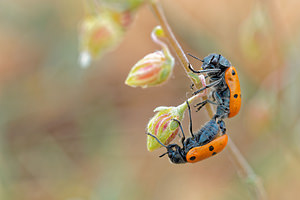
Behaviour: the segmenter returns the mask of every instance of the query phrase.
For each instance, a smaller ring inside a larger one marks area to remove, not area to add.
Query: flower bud
[[[185,102],[180,105],[176,107],[169,107],[163,106],[157,107],[153,112],[157,112],[153,118],[151,118],[147,126],[147,132],[152,134],[156,136],[163,144],[167,145],[175,138],[177,134],[179,129],[179,125],[178,122],[177,122],[172,119],[178,119],[176,120],[181,121],[183,119],[184,113],[188,106],[187,107],[187,102]],[[147,145],[148,151],[152,151],[162,146],[158,143],[156,139],[151,136],[147,135]],[[207,95],[207,90],[204,90],[204,91],[198,94],[191,97],[187,100],[190,104],[194,101],[206,95]],[[206,86],[205,77],[201,75],[197,77],[204,87]]]
[[[156,136],[163,144],[167,145],[175,138],[177,134],[179,129],[179,123],[171,119],[176,119],[180,121],[183,119],[184,111],[186,110],[187,106],[186,102],[184,102],[184,103],[176,107],[164,107],[166,106],[157,107],[153,112],[157,112],[154,117],[150,120],[147,126],[147,132],[148,132]],[[147,147],[148,151],[152,151],[162,146],[158,143],[156,139],[148,135],[147,138]]]
[[[152,39],[157,43],[162,46],[162,50],[151,53],[147,55],[136,63],[132,68],[125,82],[129,86],[135,87],[139,86],[143,88],[146,88],[150,86],[156,86],[165,82],[166,82],[171,75],[173,70],[174,64],[175,63],[174,58],[171,54],[166,44],[156,38],[159,36],[161,37],[164,36],[162,29],[158,25],[152,32]]]
[[[135,64],[131,70],[125,82],[128,85],[134,87],[140,86],[141,87],[146,88],[150,86],[155,86],[160,84],[164,82],[170,77],[174,64],[174,60],[173,58],[169,59],[166,58],[162,51],[156,51],[156,52],[149,54]]]
[[[124,32],[122,26],[114,21],[109,13],[105,12],[100,13],[87,16],[82,22],[80,28],[80,38],[79,36],[80,44],[80,52],[81,50],[80,58],[80,62],[81,66],[86,67],[90,62],[91,58],[95,58],[99,56],[106,51],[110,50],[118,44],[121,40]]]
[[[126,11],[121,12],[111,11],[111,16],[114,21],[118,24],[125,30],[129,27],[129,26],[133,21],[135,12],[134,14],[134,12]]]
[[[92,59],[94,59],[100,56],[107,51],[111,50],[119,44],[125,32],[134,19],[134,16],[137,10],[145,1],[143,0],[101,0],[101,2],[95,1],[84,1],[84,6],[87,14],[80,25],[79,41],[80,39],[80,49],[79,62],[82,67],[88,67],[90,64]]]

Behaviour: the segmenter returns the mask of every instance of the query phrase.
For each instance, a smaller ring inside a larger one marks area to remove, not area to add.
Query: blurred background
[[[124,82],[130,69],[136,62],[147,54],[161,48],[151,41],[150,34],[157,21],[147,5],[140,6],[136,11],[134,19],[123,35],[117,47],[94,61],[88,69],[82,69],[78,63],[79,49],[78,34],[79,24],[86,15],[81,1],[1,0],[0,5],[0,160],[0,200],[53,200],[176,199],[238,200],[255,198],[247,189],[247,181],[239,177],[239,168],[235,166],[227,148],[219,155],[196,164],[171,165],[166,157],[159,159],[158,156],[166,150],[160,149],[151,153],[146,150],[145,126],[154,114],[153,109],[158,106],[175,106],[181,104],[191,93],[189,80],[186,76],[184,70],[177,60],[172,78],[164,86],[145,89],[127,87]],[[226,120],[227,132],[263,182],[269,199],[293,199],[299,195],[300,177],[300,113],[299,105],[300,95],[299,87],[300,81],[299,56],[300,34],[300,0],[280,0],[242,1],[234,0],[216,1],[192,0],[182,1],[163,0],[162,3],[169,22],[184,50],[202,58],[213,52],[220,53],[231,61],[238,71],[242,89],[243,98],[241,112],[234,119]],[[200,128],[209,118],[204,110],[198,113],[193,112],[194,129]],[[191,59],[195,68],[200,64]],[[183,124],[187,131],[187,119]]]

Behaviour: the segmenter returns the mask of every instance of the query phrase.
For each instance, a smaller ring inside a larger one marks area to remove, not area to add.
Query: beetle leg
[[[222,133],[222,135],[226,134],[226,129],[225,122],[223,120],[219,120],[217,123],[219,124],[220,129]]]
[[[194,139],[194,136],[192,128],[192,120],[190,106],[187,100],[186,102],[188,107],[189,117],[189,127],[190,133]]]
[[[206,73],[215,72],[219,72],[222,70],[220,69],[212,69],[198,70],[193,69],[192,65],[191,65],[189,62],[188,67],[193,73]]]
[[[195,95],[206,89],[214,86],[218,84],[222,81],[222,78],[221,78],[216,81],[209,84],[204,87],[193,93],[193,95]]]
[[[208,103],[210,103],[214,105],[219,105],[219,104],[207,99],[208,100],[205,100],[201,102],[196,104],[195,107],[198,107],[196,111],[197,112],[204,106]]]

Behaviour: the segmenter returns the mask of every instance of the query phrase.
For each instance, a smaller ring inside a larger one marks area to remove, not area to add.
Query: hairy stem
[[[236,146],[233,141],[229,137],[228,148],[229,146],[229,151],[234,160],[242,173],[240,173],[241,177],[247,180],[248,185],[251,192],[255,194],[256,199],[263,200],[267,199],[266,196],[265,190],[262,183],[259,178],[255,173],[252,168],[247,161],[243,156]],[[186,56],[182,48],[176,39],[164,15],[162,8],[157,0],[151,0],[151,6],[155,14],[158,19],[161,26],[165,33],[165,34],[169,41],[171,46],[176,53],[188,76],[198,89],[202,87],[201,83],[196,83],[192,77],[190,76],[189,61]],[[206,109],[210,117],[213,117],[214,113],[212,108],[210,104],[206,104]],[[205,99],[207,98],[202,98]]]

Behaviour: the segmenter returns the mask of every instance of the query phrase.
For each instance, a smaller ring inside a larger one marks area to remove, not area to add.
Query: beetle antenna
[[[162,143],[157,137],[147,132],[146,134],[150,136],[151,136],[156,139],[158,143],[159,143],[166,148],[168,147]]]
[[[204,60],[201,60],[201,59],[197,57],[192,55],[193,54],[188,53],[186,54],[194,58],[195,59],[200,60],[198,61],[204,62]]]
[[[166,155],[168,152],[164,153],[158,157],[160,157],[160,158]]]

